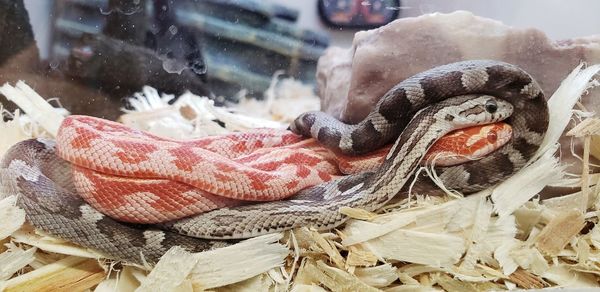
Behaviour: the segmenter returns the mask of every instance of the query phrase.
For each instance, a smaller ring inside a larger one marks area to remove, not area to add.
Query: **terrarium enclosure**
[[[287,1],[283,0],[0,0],[0,291],[473,291],[574,288],[591,291],[600,287],[600,173],[599,75],[600,67],[600,2],[589,1],[334,0]]]

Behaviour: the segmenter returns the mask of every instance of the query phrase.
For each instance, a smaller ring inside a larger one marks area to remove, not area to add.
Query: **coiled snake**
[[[0,192],[19,195],[19,205],[26,210],[28,221],[38,228],[58,237],[95,249],[113,258],[139,263],[144,259],[155,263],[172,245],[179,245],[191,251],[200,251],[230,244],[226,239],[237,239],[304,226],[312,226],[322,229],[334,228],[345,221],[346,217],[338,212],[340,207],[359,207],[373,212],[402,191],[429,147],[439,138],[453,129],[503,120],[513,127],[513,138],[501,148],[480,160],[438,169],[438,173],[447,186],[469,193],[490,187],[516,172],[533,156],[542,140],[548,125],[548,109],[543,93],[531,76],[516,66],[498,61],[478,60],[448,64],[415,75],[398,84],[382,97],[370,114],[358,125],[347,125],[321,112],[311,112],[301,115],[290,127],[294,132],[315,138],[328,147],[350,154],[363,154],[395,141],[382,166],[378,170],[350,175],[308,188],[285,200],[224,208],[154,226],[126,224],[118,222],[95,210],[78,196],[70,174],[72,165],[56,156],[54,141],[41,139],[24,141],[14,146],[5,156],[0,166],[8,170],[1,178]]]

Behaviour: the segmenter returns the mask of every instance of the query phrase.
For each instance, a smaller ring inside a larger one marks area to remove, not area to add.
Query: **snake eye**
[[[485,105],[485,108],[487,112],[492,113],[492,114],[496,112],[498,108],[497,104],[495,100],[488,100]]]

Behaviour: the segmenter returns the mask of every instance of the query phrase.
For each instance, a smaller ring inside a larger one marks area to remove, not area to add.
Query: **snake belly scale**
[[[374,211],[400,193],[429,147],[439,138],[453,129],[503,120],[513,127],[513,137],[509,142],[483,159],[455,166],[439,168],[438,173],[446,185],[467,193],[487,188],[503,180],[525,165],[534,154],[543,139],[548,123],[548,109],[542,90],[531,76],[517,66],[497,61],[477,60],[448,64],[415,75],[398,84],[382,97],[369,115],[357,125],[345,124],[321,112],[311,112],[301,115],[290,127],[294,132],[315,138],[328,147],[350,154],[360,154],[372,151],[395,140],[394,144],[381,167],[375,171],[351,175],[299,191],[296,195],[286,200],[219,209],[155,226],[129,225],[117,222],[94,210],[75,194],[72,178],[68,177],[70,165],[56,156],[53,142],[43,140],[31,140],[15,145],[5,156],[0,167],[8,170],[2,177],[3,192],[20,194],[19,204],[26,210],[28,220],[38,228],[57,236],[97,250],[117,259],[139,263],[144,259],[153,263],[172,245],[180,245],[193,251],[204,250],[229,244],[228,239],[240,239],[302,226],[313,226],[320,229],[335,228],[347,219],[337,211],[342,207],[356,207]]]

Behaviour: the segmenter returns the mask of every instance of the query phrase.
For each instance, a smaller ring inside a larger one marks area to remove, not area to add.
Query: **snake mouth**
[[[500,148],[510,141],[512,137],[512,127],[504,121],[490,124],[479,125],[453,131],[447,134],[434,143],[422,160],[422,165],[449,166],[453,166],[465,163],[471,161],[481,159]]]

